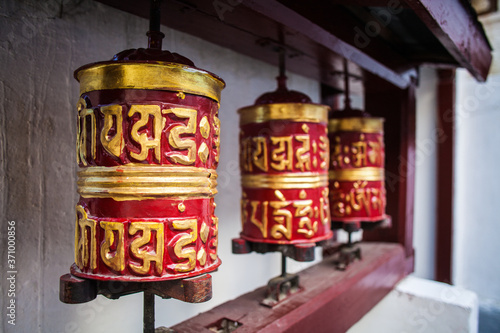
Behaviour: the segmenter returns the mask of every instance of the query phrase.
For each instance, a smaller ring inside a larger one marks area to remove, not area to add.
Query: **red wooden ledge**
[[[264,298],[265,286],[225,303],[172,327],[176,332],[191,333],[214,332],[207,329],[213,324],[219,322],[225,318],[243,324],[235,331],[239,333],[252,332],[329,332],[344,332],[353,325],[391,290],[397,282],[405,276],[405,255],[402,245],[389,243],[360,243],[363,259],[354,263],[344,272],[336,270],[333,263],[334,258],[330,257],[318,264],[298,273],[300,277],[300,284],[305,290],[294,295],[272,309],[258,304]]]

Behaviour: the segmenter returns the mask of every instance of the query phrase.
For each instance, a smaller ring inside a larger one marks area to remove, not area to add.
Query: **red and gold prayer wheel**
[[[278,91],[261,96],[254,105],[240,109],[240,165],[242,176],[242,231],[240,235],[242,239],[253,242],[277,244],[289,244],[312,243],[328,239],[333,235],[330,226],[328,187],[329,144],[327,134],[328,106],[313,104],[308,97],[300,93],[286,90],[284,83],[285,77],[280,77]]]
[[[102,280],[137,281],[158,281],[191,277],[215,270],[221,263],[217,255],[218,220],[214,213],[217,175],[216,170],[219,158],[219,125],[218,112],[220,95],[225,83],[215,75],[195,67],[188,59],[166,51],[151,49],[138,49],[121,52],[111,61],[90,64],[75,70],[75,77],[80,83],[80,99],[77,105],[77,149],[79,202],[76,207],[75,262],[70,273],[79,277]]]
[[[383,135],[383,118],[368,117],[366,113],[359,115],[353,110],[337,112],[338,117],[329,120],[329,136],[331,147],[329,179],[331,212],[332,224],[334,228],[343,228],[349,231],[355,231],[362,227],[369,227],[386,219],[385,209],[386,205],[386,194],[384,182],[384,161],[385,157]]]

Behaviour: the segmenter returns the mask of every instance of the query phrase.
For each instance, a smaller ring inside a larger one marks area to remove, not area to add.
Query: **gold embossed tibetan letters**
[[[291,103],[281,103],[261,104],[240,109],[240,164],[242,176],[243,197],[241,201],[242,227],[241,237],[247,241],[280,244],[314,243],[331,237],[330,224],[327,171],[329,163],[329,143],[327,135],[327,117],[329,107],[310,103]]]
[[[150,281],[176,279],[194,276],[215,270],[221,264],[217,254],[218,218],[214,215],[216,187],[220,126],[218,115],[220,95],[225,83],[215,75],[188,65],[157,61],[140,62],[128,61],[112,61],[87,65],[77,70],[74,75],[80,83],[80,98],[77,104],[77,149],[79,202],[76,207],[75,264],[71,270],[74,275],[92,279],[130,281]]]
[[[369,224],[382,221],[387,218],[385,213],[386,201],[386,195],[384,181],[384,164],[383,119],[371,117],[346,117],[329,119],[329,133],[331,148],[331,156],[329,176],[330,186],[330,202],[332,222],[334,227],[353,231]]]

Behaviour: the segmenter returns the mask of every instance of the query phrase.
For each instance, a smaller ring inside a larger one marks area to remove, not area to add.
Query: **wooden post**
[[[437,142],[437,210],[436,233],[435,272],[435,279],[440,282],[451,283],[452,279],[453,217],[453,202],[454,154],[455,94],[455,69],[441,69],[437,71],[439,80],[437,89],[438,107],[438,125],[439,136],[444,139]]]

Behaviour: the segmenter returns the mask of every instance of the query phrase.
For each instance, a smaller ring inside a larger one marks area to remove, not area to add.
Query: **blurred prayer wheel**
[[[334,118],[329,120],[329,136],[331,147],[331,159],[329,175],[330,184],[330,196],[332,227],[337,228],[342,228],[348,231],[354,231],[360,228],[368,228],[388,218],[385,213],[386,203],[386,192],[384,182],[384,161],[385,157],[383,135],[383,125],[384,119],[372,117],[362,111],[349,109],[341,112],[334,112]]]
[[[240,165],[242,176],[242,226],[241,239],[252,242],[278,244],[291,244],[312,243],[328,239],[332,236],[330,225],[328,198],[328,184],[329,146],[327,134],[327,120],[329,107],[312,103],[309,97],[301,93],[287,90],[285,84],[286,77],[280,75],[278,90],[264,95],[257,99],[255,105],[242,108],[238,111],[240,115]]]
[[[76,207],[75,260],[71,273],[79,277],[102,280],[135,281],[158,281],[192,277],[215,270],[221,263],[217,255],[218,218],[214,215],[216,187],[220,127],[218,112],[221,91],[226,84],[214,74],[195,68],[191,61],[177,54],[161,50],[161,39],[159,48],[126,50],[116,55],[113,60],[86,65],[75,71],[75,77],[80,83],[80,99],[77,105],[78,124],[77,137],[78,189],[80,199]]]

